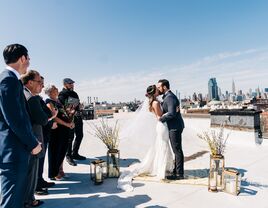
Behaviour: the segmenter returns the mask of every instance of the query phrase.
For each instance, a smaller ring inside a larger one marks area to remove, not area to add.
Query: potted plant
[[[214,157],[219,157],[223,156],[226,146],[226,142],[229,136],[229,134],[226,135],[226,137],[224,137],[224,125],[221,125],[220,130],[218,133],[214,130],[208,131],[204,131],[203,134],[198,134],[197,136],[201,139],[205,141],[207,143],[210,150],[211,155]]]
[[[223,181],[224,161],[224,154],[223,156],[226,146],[226,142],[229,136],[229,134],[227,134],[225,138],[224,135],[224,127],[225,126],[221,125],[220,130],[217,134],[215,130],[207,131],[203,132],[203,134],[196,135],[207,143],[210,150],[210,170],[208,180],[208,190],[214,192],[218,191],[219,189],[222,190],[223,186]]]
[[[105,144],[108,149],[107,154],[107,171],[108,177],[119,177],[120,173],[120,167],[119,163],[120,159],[120,151],[118,150],[119,142],[119,129],[118,122],[117,120],[115,124],[113,127],[108,125],[108,121],[103,119],[102,119],[100,123],[100,125],[93,124],[94,134],[97,138],[98,138]]]

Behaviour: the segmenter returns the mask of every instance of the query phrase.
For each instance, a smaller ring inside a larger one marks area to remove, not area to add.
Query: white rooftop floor
[[[243,177],[241,194],[237,196],[230,195],[222,192],[216,193],[209,193],[206,186],[194,185],[170,184],[166,183],[142,181],[134,181],[134,192],[123,192],[116,188],[117,183],[117,179],[106,179],[102,185],[95,186],[90,179],[89,170],[89,162],[98,157],[105,157],[107,150],[100,140],[89,134],[90,129],[88,123],[98,121],[84,121],[84,138],[79,152],[89,158],[85,161],[78,161],[78,166],[74,167],[64,163],[64,170],[70,177],[68,180],[57,182],[54,188],[49,189],[49,195],[37,198],[46,201],[42,207],[53,208],[57,207],[72,208],[118,207],[154,207],[158,208],[162,207],[175,208],[218,207],[216,208],[237,207],[250,208],[254,207],[259,208],[268,208],[268,140],[264,140],[262,145],[255,145],[254,141],[246,137],[244,138],[235,133],[229,138],[225,156],[225,167],[235,167],[242,173]],[[183,134],[183,146],[185,158],[201,151],[207,150],[206,145],[195,135],[209,128],[209,119],[185,119],[186,128]],[[121,159],[128,159],[120,161],[122,169],[132,162],[138,159],[133,157],[138,153],[135,144],[128,144],[124,141],[120,148],[121,154]],[[209,168],[209,152],[199,157],[185,162],[185,170],[201,170]],[[130,115],[117,115],[122,125]],[[144,154],[148,147],[145,145],[138,148],[140,150],[139,154]],[[45,168],[45,175],[47,172],[47,165]]]

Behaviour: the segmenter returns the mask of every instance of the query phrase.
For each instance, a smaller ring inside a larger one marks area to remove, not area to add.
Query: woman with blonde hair
[[[46,87],[45,92],[48,96],[49,98],[45,100],[47,105],[51,110],[57,108],[58,112],[57,116],[54,121],[57,123],[57,128],[53,129],[51,129],[51,137],[49,143],[48,150],[49,166],[49,170],[48,177],[52,180],[62,180],[62,174],[60,174],[61,165],[62,165],[67,150],[68,144],[68,140],[70,132],[70,129],[74,128],[74,124],[67,113],[66,110],[63,105],[59,102],[58,97],[58,93],[59,95],[58,89],[53,85],[48,85],[50,86]]]

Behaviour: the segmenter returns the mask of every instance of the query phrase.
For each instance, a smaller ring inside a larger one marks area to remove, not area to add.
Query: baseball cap
[[[75,83],[72,79],[68,78],[64,78],[63,80],[63,84],[71,84]]]

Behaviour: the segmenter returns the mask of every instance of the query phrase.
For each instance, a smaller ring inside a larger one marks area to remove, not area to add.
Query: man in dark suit
[[[23,200],[27,181],[26,181],[28,165],[28,162],[30,154],[36,155],[41,151],[41,147],[33,133],[30,120],[27,109],[23,92],[23,87],[20,81],[19,82],[20,75],[26,73],[29,63],[30,58],[29,58],[27,49],[23,46],[19,44],[13,44],[7,46],[4,50],[3,54],[5,62],[7,65],[6,69],[0,74],[0,155],[0,178],[1,196],[0,207],[5,208],[19,208],[23,207]]]
[[[42,108],[40,101],[42,97],[38,96],[42,89],[42,80],[40,75],[37,71],[33,70],[29,70],[28,72],[22,75],[21,80],[24,86],[24,94],[28,104],[29,108],[29,115],[31,120],[33,132],[42,146],[42,151],[37,155],[31,155],[29,161],[27,182],[27,188],[25,193],[25,197],[24,204],[30,206],[35,206],[43,204],[44,202],[40,200],[36,200],[34,195],[37,183],[37,179],[39,166],[39,159],[45,156],[44,140],[43,135],[43,131],[42,126],[48,123],[49,118]]]
[[[162,122],[166,122],[169,130],[169,136],[171,144],[172,149],[175,155],[175,164],[173,172],[173,175],[169,176],[167,176],[167,179],[174,180],[179,180],[184,178],[184,156],[182,148],[182,139],[181,135],[183,131],[184,127],[184,122],[180,113],[180,104],[178,98],[171,92],[170,88],[169,81],[165,79],[161,79],[163,80],[159,80],[157,87],[158,87],[160,95],[163,95],[163,104],[162,102],[163,115],[158,119]]]

